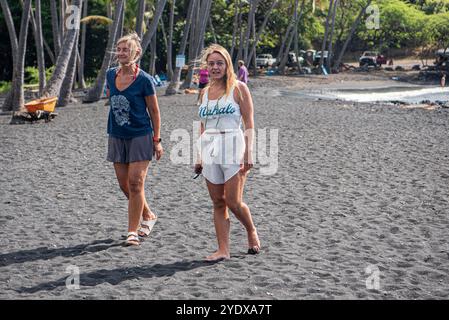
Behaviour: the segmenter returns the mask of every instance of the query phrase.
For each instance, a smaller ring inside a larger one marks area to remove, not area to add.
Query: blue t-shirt
[[[111,136],[118,138],[128,139],[149,134],[153,132],[150,116],[147,109],[145,97],[155,95],[155,90],[152,78],[148,73],[140,69],[136,78],[126,89],[122,91],[118,90],[115,84],[115,80],[117,68],[110,68],[107,72],[106,80],[110,95],[110,109],[108,121],[107,133]]]

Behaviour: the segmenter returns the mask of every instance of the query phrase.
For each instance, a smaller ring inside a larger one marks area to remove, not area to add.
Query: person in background
[[[238,73],[238,80],[246,84],[248,83],[248,79],[249,75],[248,71],[243,60],[239,60],[238,63],[239,68]]]

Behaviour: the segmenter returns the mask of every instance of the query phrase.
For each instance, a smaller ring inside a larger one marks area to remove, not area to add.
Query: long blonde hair
[[[130,54],[131,58],[130,65],[136,63],[141,58],[142,54],[141,40],[135,31],[122,37],[117,41],[116,46],[117,46],[121,43],[126,42],[126,43],[130,50]],[[121,68],[123,65],[119,63],[118,59],[116,57],[116,61],[120,64]]]
[[[213,53],[217,53],[221,55],[224,59],[226,64],[225,85],[225,94],[227,97],[230,93],[233,86],[235,85],[240,95],[240,90],[238,89],[237,82],[237,78],[234,72],[234,70],[231,57],[229,53],[225,48],[217,44],[213,44],[203,50],[201,56],[201,64],[207,66],[207,60],[209,56]],[[214,84],[210,82],[208,85],[209,86]]]

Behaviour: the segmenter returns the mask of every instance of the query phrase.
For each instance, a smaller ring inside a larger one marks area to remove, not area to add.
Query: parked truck
[[[261,54],[256,57],[256,66],[259,67],[263,67],[265,68],[270,67],[276,63],[276,59],[271,56],[273,55],[269,54]]]

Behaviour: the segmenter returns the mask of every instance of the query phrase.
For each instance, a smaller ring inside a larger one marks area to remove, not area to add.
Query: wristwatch
[[[153,137],[153,142],[160,143],[161,142],[161,138],[159,137],[160,138]]]

